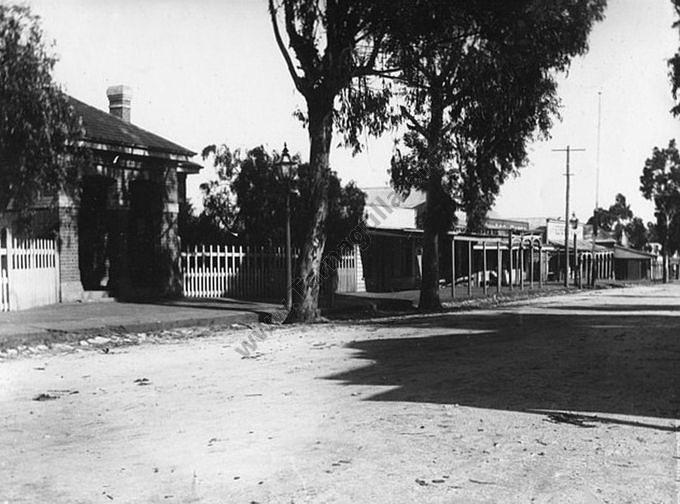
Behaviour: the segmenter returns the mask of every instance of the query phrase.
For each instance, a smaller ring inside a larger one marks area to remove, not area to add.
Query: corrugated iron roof
[[[613,250],[611,248],[605,247],[598,245],[593,246],[593,242],[588,240],[581,240],[577,239],[577,250],[587,252],[593,251],[598,252],[610,252]],[[564,248],[564,240],[549,240],[549,244],[559,248]],[[569,247],[573,250],[574,245],[573,240],[569,240]]]
[[[415,208],[425,202],[425,195],[422,191],[412,190],[406,198],[391,187],[370,187],[361,189],[366,195],[366,200],[364,204],[374,206],[386,206],[410,209]]]
[[[133,124],[124,121],[115,116],[91,106],[67,95],[68,102],[74,107],[75,111],[82,119],[85,135],[87,140],[116,145],[142,148],[151,151],[156,151],[191,156],[195,155],[194,152],[157,135],[147,131]]]
[[[646,252],[616,245],[614,247],[614,259],[622,259],[647,260],[656,258],[656,255]]]

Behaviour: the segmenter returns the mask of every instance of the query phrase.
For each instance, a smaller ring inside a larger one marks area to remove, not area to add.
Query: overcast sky
[[[108,106],[105,91],[109,85],[126,84],[133,88],[132,122],[198,152],[206,145],[217,142],[244,148],[262,144],[279,151],[284,141],[308,158],[307,133],[291,113],[297,108],[304,109],[304,102],[295,90],[272,36],[265,0],[117,0],[31,0],[26,2],[41,18],[47,37],[56,41],[55,51],[60,57],[54,75],[71,95],[105,110]],[[560,79],[559,93],[563,100],[562,122],[555,125],[551,140],[532,145],[529,165],[503,187],[495,211],[506,217],[561,216],[564,212],[564,155],[551,152],[568,144],[587,151],[572,155],[572,206],[580,219],[587,219],[594,207],[597,142],[597,92],[602,91],[602,115],[600,161],[600,206],[609,207],[618,191],[626,195],[634,212],[649,221],[654,209],[639,194],[639,175],[654,146],[663,146],[679,132],[680,120],[673,119],[668,111],[672,105],[666,61],[678,47],[678,35],[671,28],[674,14],[670,0],[609,0],[606,17],[591,33],[589,54],[573,61],[569,74]],[[393,138],[371,140],[365,153],[353,158],[347,150],[336,148],[331,155],[331,164],[345,182],[355,179],[361,187],[386,185]],[[196,184],[211,176],[208,168],[190,184],[190,195],[197,199]]]

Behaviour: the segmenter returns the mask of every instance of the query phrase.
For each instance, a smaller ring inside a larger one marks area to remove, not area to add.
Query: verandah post
[[[487,254],[486,241],[485,239],[482,243],[483,263],[483,275],[482,279],[483,283],[483,292],[486,297],[487,293]]]
[[[497,273],[496,290],[500,295],[501,289],[501,285],[502,263],[502,253],[500,245],[500,240],[496,241],[497,257]]]
[[[518,264],[519,278],[520,290],[524,290],[524,249],[523,251],[524,239],[522,235],[519,242],[518,259]]]
[[[512,231],[509,231],[508,244],[509,266],[509,279],[508,283],[510,291],[514,290],[513,289],[513,263],[512,248],[513,242]]]
[[[539,260],[539,274],[538,279],[539,285],[539,289],[543,289],[543,283],[544,261],[544,252],[542,248],[542,244],[540,241],[538,246]]]
[[[467,289],[468,293],[468,297],[472,297],[472,241],[468,241],[468,284]]]
[[[456,278],[455,271],[456,262],[455,259],[455,235],[452,234],[451,241],[451,258],[452,280],[451,289],[452,295],[452,299],[455,299],[456,292],[455,283]]]

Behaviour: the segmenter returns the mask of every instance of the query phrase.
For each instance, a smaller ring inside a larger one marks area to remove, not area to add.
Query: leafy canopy
[[[275,38],[297,90],[305,97],[308,107],[307,112],[297,111],[296,115],[309,127],[309,118],[328,108],[331,112],[334,126],[343,136],[344,144],[357,152],[362,148],[362,134],[380,135],[392,124],[389,106],[391,96],[389,88],[384,81],[377,83],[375,77],[384,64],[383,50],[387,36],[385,29],[385,14],[391,2],[384,0],[269,0],[269,10]]]
[[[675,140],[670,140],[667,148],[661,149],[657,147],[653,148],[652,156],[646,160],[640,180],[640,190],[645,198],[654,202],[656,213],[656,232],[661,239],[665,254],[671,254],[680,249],[680,154],[677,149]]]
[[[647,245],[649,233],[642,219],[635,216],[623,194],[620,193],[615,196],[615,202],[608,209],[600,208],[595,209],[594,214],[588,221],[588,224],[592,225],[596,224],[598,231],[603,231],[610,234],[620,243],[624,243],[624,235],[630,247],[641,250]]]
[[[212,145],[203,150],[204,159],[212,155],[219,178],[204,186],[204,210],[202,215],[212,217],[222,229],[227,229],[244,241],[251,244],[280,246],[285,242],[286,206],[286,193],[289,189],[286,183],[279,178],[276,167],[277,154],[268,152],[262,145],[251,149],[242,154],[239,150],[233,151],[224,145],[218,146]],[[351,235],[351,230],[362,222],[365,194],[351,182],[344,187],[334,171],[330,173],[328,193],[329,211],[325,224],[328,237],[326,251],[334,250],[345,239]],[[312,211],[309,200],[310,187],[309,178],[305,176],[310,167],[307,163],[298,164],[298,176],[290,187],[291,221],[292,240],[296,248],[301,246],[305,236],[304,224]],[[293,159],[299,163],[299,155]]]
[[[453,208],[465,208],[471,228],[479,227],[505,179],[524,164],[527,154],[527,145],[536,133],[547,136],[559,106],[555,73],[566,69],[571,58],[586,51],[588,34],[593,23],[601,18],[605,2],[600,0],[542,2],[530,1],[496,2],[481,0],[443,2],[417,0],[401,2],[401,11],[393,23],[392,66],[399,69],[396,79],[402,86],[400,93],[404,103],[401,110],[409,130],[402,140],[407,152],[394,157],[391,168],[392,182],[397,189],[407,191],[413,188],[439,193],[439,208],[433,209],[442,228],[449,227]]]
[[[671,82],[672,92],[672,96],[676,101],[680,92],[680,49],[668,60],[669,70],[669,77]],[[680,17],[680,0],[672,0],[673,5],[677,16]],[[675,116],[680,115],[680,103],[676,103],[671,109],[671,113]],[[673,28],[680,29],[680,19],[677,19],[672,26]]]
[[[80,121],[53,80],[51,75],[56,59],[46,48],[37,16],[31,15],[29,8],[0,4],[0,212],[11,208],[26,213],[40,196],[56,196],[60,190],[75,189],[81,153],[77,143],[83,134]]]

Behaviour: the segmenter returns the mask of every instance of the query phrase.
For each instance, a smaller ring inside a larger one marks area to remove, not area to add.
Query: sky
[[[40,18],[47,38],[55,42],[53,50],[60,57],[53,76],[71,96],[107,111],[106,87],[123,83],[133,88],[132,122],[199,153],[207,145],[216,143],[244,149],[260,145],[279,151],[286,141],[290,150],[308,159],[307,132],[292,114],[297,109],[304,110],[304,101],[295,89],[274,40],[265,0],[116,0],[24,0]],[[600,177],[599,206],[608,207],[619,192],[626,196],[634,213],[647,221],[653,219],[653,205],[639,194],[639,175],[654,146],[662,147],[677,135],[680,122],[668,113],[673,104],[666,62],[680,44],[678,33],[670,28],[675,17],[670,0],[609,0],[605,20],[595,26],[590,36],[590,50],[585,56],[574,59],[568,73],[559,77],[558,92],[562,100],[561,121],[555,123],[550,140],[532,143],[527,165],[502,187],[494,212],[504,217],[564,216],[565,199],[565,154],[552,151],[568,146],[587,149],[571,155],[571,207],[579,219],[587,219],[594,209],[598,148],[598,91],[601,99],[599,166]],[[389,179],[387,170],[394,140],[391,134],[378,139],[367,138],[367,148],[354,158],[349,150],[337,146],[331,154],[331,164],[345,183],[353,179],[362,187],[385,186]],[[215,175],[208,163],[200,175],[189,177],[188,196],[200,203],[199,184]]]

